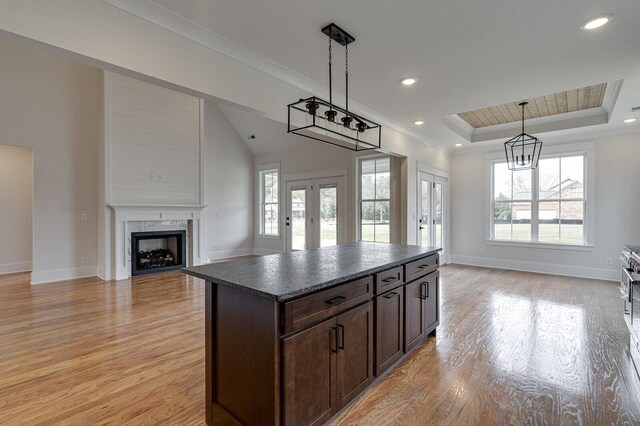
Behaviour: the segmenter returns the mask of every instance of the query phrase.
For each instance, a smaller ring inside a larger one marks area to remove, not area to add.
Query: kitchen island
[[[186,268],[183,272],[206,280],[205,320],[206,394],[207,424],[304,425],[324,423],[371,384],[375,378],[394,365],[435,330],[439,323],[439,248],[377,243],[353,243],[344,245]]]

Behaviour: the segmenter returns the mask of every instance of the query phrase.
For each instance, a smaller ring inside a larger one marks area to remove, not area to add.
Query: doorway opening
[[[32,271],[33,247],[33,178],[34,174],[33,159],[33,150],[29,148],[4,145],[0,145],[0,205],[2,209],[0,216],[0,261],[0,274]]]
[[[441,263],[447,263],[447,237],[448,233],[447,212],[448,180],[443,177],[428,173],[419,172],[418,195],[418,245],[437,247],[442,248],[441,257]]]
[[[287,251],[293,251],[332,246],[345,242],[345,228],[343,224],[344,186],[344,176],[323,178],[291,180],[286,181],[286,192],[287,196],[285,225],[286,231],[286,245]]]

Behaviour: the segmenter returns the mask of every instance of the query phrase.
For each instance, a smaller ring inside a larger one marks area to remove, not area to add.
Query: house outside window
[[[571,245],[586,245],[586,229],[585,212],[586,208],[585,185],[585,155],[573,155],[541,159],[538,168],[533,170],[510,171],[504,162],[492,162],[492,186],[491,239],[498,241],[517,241],[549,243]]]
[[[391,165],[390,157],[379,157],[370,159],[361,159],[359,165],[359,185],[360,241],[383,242],[390,243],[390,231]]]
[[[279,236],[279,169],[268,169],[259,172],[260,180],[260,234],[270,236]]]

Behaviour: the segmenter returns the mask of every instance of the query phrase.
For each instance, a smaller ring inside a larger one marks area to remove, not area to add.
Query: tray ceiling
[[[607,86],[607,82],[579,88],[527,99],[528,104],[525,108],[525,119],[529,119],[557,115],[565,113],[600,107],[602,106]],[[517,122],[521,120],[521,108],[518,104],[523,101],[517,101],[508,103],[479,109],[458,114],[462,119],[474,128],[481,128],[506,123]]]

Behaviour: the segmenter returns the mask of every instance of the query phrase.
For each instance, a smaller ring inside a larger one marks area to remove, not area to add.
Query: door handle
[[[346,297],[344,296],[338,296],[331,299],[325,301],[325,303],[331,306],[335,306],[339,304],[344,302],[346,299]]]
[[[338,344],[337,331],[336,327],[332,327],[330,331],[331,347],[331,351],[335,353],[339,352],[338,351]]]
[[[428,282],[422,282],[421,285],[421,299],[427,299],[429,296],[429,287]]]
[[[336,336],[336,344],[338,349],[340,349],[344,350],[345,348],[345,330],[343,325],[342,324],[338,324],[337,332],[340,337]],[[339,340],[341,343],[337,344]]]

